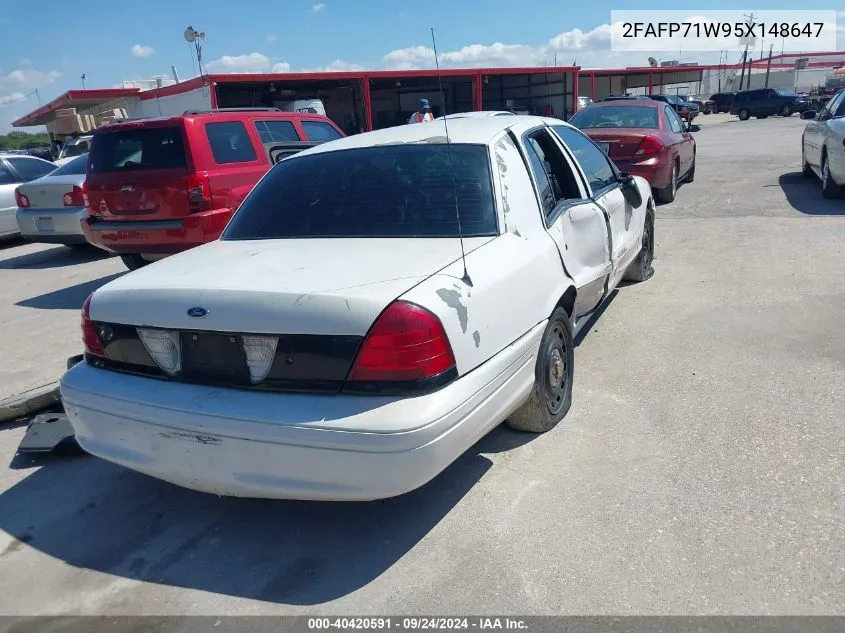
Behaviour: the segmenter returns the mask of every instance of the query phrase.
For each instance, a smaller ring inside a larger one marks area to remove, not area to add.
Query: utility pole
[[[82,88],[85,89],[85,85],[86,75],[84,72],[81,76]]]
[[[745,75],[745,64],[748,57],[748,51],[750,46],[753,46],[753,34],[750,38],[747,34],[743,39],[745,39],[745,49],[743,55],[743,67],[739,86],[742,91],[743,81]],[[753,12],[750,14],[744,14],[748,21],[746,25],[753,27],[755,18],[757,18]],[[750,88],[751,65],[749,63],[748,73],[747,88]]]
[[[771,43],[769,54],[766,72],[765,83],[765,87],[768,88],[769,82],[769,78],[772,59],[773,45]]]
[[[720,51],[720,56],[718,70],[718,88],[717,92],[721,93],[722,89],[722,57],[723,51]]]

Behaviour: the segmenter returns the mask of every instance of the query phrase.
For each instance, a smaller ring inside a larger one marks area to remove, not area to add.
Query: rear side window
[[[498,235],[498,229],[487,146],[451,144],[452,170],[446,144],[411,144],[400,146],[370,147],[292,157],[276,165],[244,201],[224,233],[222,239],[233,240],[297,238],[390,237],[457,237],[459,233],[456,206],[459,212],[464,237]]]
[[[186,168],[186,157],[182,131],[181,127],[172,127],[149,127],[131,128],[98,134],[92,139],[89,166],[89,173],[117,172],[135,170]]]
[[[679,134],[683,132],[683,125],[679,118],[677,114],[668,104],[665,108],[664,114],[669,125],[672,131]]]
[[[220,164],[250,162],[256,160],[256,154],[251,140],[243,123],[239,121],[229,121],[231,122],[210,123],[206,125],[206,132],[214,158],[216,163]]]
[[[329,141],[341,138],[341,136],[337,131],[337,130],[327,123],[315,121],[302,121],[302,126],[309,140],[316,141]]]
[[[17,182],[17,180],[15,177],[7,167],[0,162],[0,185],[7,184],[13,184]]]
[[[267,121],[256,121],[255,126],[263,143],[277,142],[282,141],[300,141],[299,137],[293,124],[291,121],[275,120]]]

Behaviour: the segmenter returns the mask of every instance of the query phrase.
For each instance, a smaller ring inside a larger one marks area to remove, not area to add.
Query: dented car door
[[[611,250],[609,228],[604,212],[591,199],[576,170],[561,148],[551,131],[545,126],[527,132],[522,139],[535,187],[545,219],[547,229],[557,245],[565,270],[575,283],[577,294],[574,317],[578,318],[595,309],[605,296],[607,280],[612,270]]]

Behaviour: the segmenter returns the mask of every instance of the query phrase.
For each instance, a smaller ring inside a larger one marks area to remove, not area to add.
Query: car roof
[[[447,140],[446,135],[447,121],[448,123],[449,142],[454,143],[488,145],[503,132],[512,128],[519,134],[526,130],[543,124],[572,127],[560,119],[527,115],[514,115],[510,116],[469,117],[444,120],[438,119],[425,123],[407,124],[351,136],[331,141],[303,151],[288,159],[295,160],[299,157],[318,153],[371,147],[382,145],[392,145],[420,143],[445,144]]]
[[[187,111],[183,114],[158,117],[147,117],[117,120],[101,126],[92,131],[93,134],[141,126],[148,124],[155,126],[178,125],[183,121],[193,122],[198,119],[206,120],[210,119],[237,120],[258,116],[267,117],[278,120],[326,121],[327,117],[321,114],[311,113],[289,112],[273,110],[235,110],[217,111]]]
[[[0,158],[23,158],[36,160],[49,163],[51,161],[47,161],[39,157],[28,154],[23,153],[5,152],[0,152]]]
[[[610,107],[649,107],[656,108],[660,106],[660,102],[650,99],[613,99],[615,100],[596,102],[592,103],[581,109],[594,109]]]
[[[499,116],[516,116],[513,112],[507,111],[473,111],[469,112],[451,113],[436,118],[436,121],[445,118],[451,119],[464,118],[479,118]]]

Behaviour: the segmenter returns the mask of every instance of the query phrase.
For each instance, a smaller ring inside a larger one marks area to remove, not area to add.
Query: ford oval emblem
[[[203,318],[208,315],[208,310],[202,307],[197,306],[190,308],[187,312],[188,316],[194,318]]]

